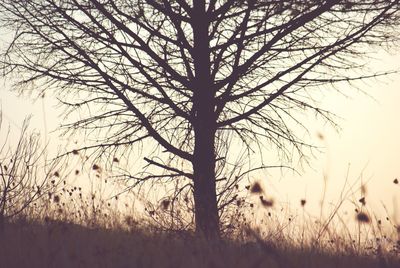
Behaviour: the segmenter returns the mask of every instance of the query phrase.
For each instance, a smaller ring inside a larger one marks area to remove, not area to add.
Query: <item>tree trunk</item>
[[[194,190],[195,210],[196,232],[199,236],[205,237],[207,239],[219,239],[220,235],[219,224],[219,218],[217,206],[215,171],[215,162],[214,141],[215,131],[209,128],[205,128],[196,130],[196,141],[193,166],[194,172]]]
[[[5,222],[5,217],[3,213],[1,211],[0,214],[0,237],[4,234]]]
[[[192,115],[194,120],[193,124],[194,128],[195,142],[193,158],[194,188],[196,233],[208,239],[219,239],[220,235],[219,228],[219,218],[217,206],[215,168],[215,135],[216,131],[215,100],[215,93],[211,76],[211,71],[209,41],[209,32],[208,34],[209,22],[205,0],[194,0],[193,4],[194,8],[192,20],[194,39],[193,54],[195,74],[194,82],[193,108]]]

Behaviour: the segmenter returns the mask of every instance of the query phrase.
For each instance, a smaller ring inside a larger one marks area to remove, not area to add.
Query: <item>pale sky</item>
[[[382,202],[388,209],[391,217],[395,217],[400,224],[400,185],[392,183],[395,178],[400,178],[400,73],[384,78],[380,78],[379,81],[371,80],[360,87],[371,95],[371,98],[350,90],[350,98],[345,98],[336,94],[328,94],[324,100],[331,110],[344,119],[339,122],[342,129],[338,134],[332,127],[315,124],[314,132],[316,140],[318,131],[324,135],[324,140],[319,143],[324,147],[325,154],[317,154],[315,159],[310,163],[312,167],[306,168],[300,176],[287,172],[283,177],[278,179],[270,174],[263,174],[270,178],[265,185],[271,185],[277,199],[290,201],[295,206],[300,207],[299,200],[306,197],[310,210],[315,211],[319,209],[319,204],[323,191],[323,176],[327,174],[327,203],[337,200],[346,181],[346,174],[349,169],[347,190],[356,181],[354,198],[357,202],[362,196],[360,192],[361,181],[367,185],[367,202],[373,212],[379,214],[384,213]],[[377,55],[382,61],[371,63],[371,68],[377,70],[400,68],[400,54],[391,55],[382,52]]]

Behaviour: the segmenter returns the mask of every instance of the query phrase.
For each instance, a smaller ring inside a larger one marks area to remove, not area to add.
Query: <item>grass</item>
[[[177,229],[173,231],[162,223],[167,223],[168,211],[162,203],[157,210],[145,210],[144,216],[124,202],[123,197],[110,199],[91,193],[84,193],[81,188],[61,182],[59,191],[44,195],[17,217],[9,219],[0,235],[0,267],[27,267],[31,268],[62,267],[169,267],[173,268],[184,267],[233,267],[306,268],[329,267],[396,268],[400,267],[400,230],[388,217],[385,224],[392,228],[384,228],[381,219],[374,217],[362,201],[353,216],[353,223],[357,234],[340,215],[337,206],[326,219],[315,219],[309,216],[292,214],[289,210],[285,211],[280,208],[280,204],[266,205],[256,184],[249,188],[250,198],[248,202],[241,202],[230,224],[231,228],[225,228],[223,242],[209,242],[196,238],[190,230]],[[125,213],[119,210],[120,202],[125,203]],[[302,208],[307,204],[303,201]]]
[[[257,240],[257,234],[247,234],[255,239],[244,240],[226,239],[219,243],[209,243],[195,238],[189,233],[171,233],[158,231],[154,228],[140,228],[128,230],[121,228],[90,228],[75,224],[58,221],[38,222],[22,219],[6,224],[0,243],[0,267],[168,267],[283,267],[361,267],[365,268],[374,267],[400,267],[400,260],[394,256],[368,255],[342,252],[333,254],[330,250],[322,248],[314,248],[307,246],[301,248],[292,246],[285,241],[265,241]]]
[[[192,196],[183,193],[179,200],[167,196],[150,197],[139,195],[140,191],[121,194],[113,192],[119,186],[109,181],[109,174],[96,163],[87,168],[53,171],[46,180],[43,188],[37,189],[36,184],[23,189],[37,193],[38,198],[32,199],[26,207],[20,201],[20,196],[5,198],[3,203],[25,208],[18,214],[7,218],[4,229],[0,229],[0,268],[25,267],[29,268],[64,267],[108,267],[112,268],[145,267],[195,267],[232,267],[307,268],[328,267],[400,268],[400,225],[391,217],[387,216],[382,218],[375,215],[366,201],[366,189],[363,185],[360,190],[342,191],[341,199],[331,207],[331,212],[316,218],[307,213],[308,200],[300,199],[300,213],[295,211],[273,199],[263,188],[261,183],[255,182],[251,185],[235,185],[235,189],[243,195],[234,195],[233,200],[222,220],[223,241],[205,241],[195,237],[193,233],[193,209]],[[343,214],[340,210],[346,200],[354,211]],[[84,179],[87,185],[77,185]],[[78,151],[72,155],[80,156]],[[358,198],[358,191],[363,196]],[[398,184],[397,178],[393,183]]]
[[[22,214],[9,219],[0,235],[0,267],[8,268],[17,267],[37,268],[56,267],[108,267],[112,268],[145,267],[169,267],[173,268],[186,267],[232,267],[307,268],[328,267],[396,268],[400,267],[400,229],[391,218],[382,219],[374,216],[364,199],[349,200],[351,204],[356,204],[356,211],[347,217],[352,221],[345,220],[340,213],[341,200],[327,217],[316,219],[305,213],[306,200],[300,200],[303,214],[296,215],[278,203],[263,197],[264,191],[257,182],[248,187],[249,196],[236,203],[230,219],[225,220],[224,236],[222,242],[209,242],[196,238],[190,228],[185,229],[173,228],[169,224],[170,204],[165,205],[165,199],[160,199],[159,203],[140,212],[122,196],[110,198],[102,196],[101,191],[96,188],[94,192],[85,192],[77,185],[66,182],[60,174],[56,174],[59,190],[43,194],[42,198],[37,200],[24,210]]]

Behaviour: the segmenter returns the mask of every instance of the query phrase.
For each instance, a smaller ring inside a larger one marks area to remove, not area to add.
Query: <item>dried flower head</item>
[[[60,201],[60,197],[57,195],[55,195],[53,199],[53,200],[55,203],[59,203]]]
[[[304,207],[306,203],[306,200],[305,199],[301,199],[300,202],[302,207]]]
[[[366,204],[365,197],[361,197],[363,198],[359,199],[359,202],[363,205],[365,206]]]
[[[272,199],[268,200],[264,199],[263,196],[260,196],[260,198],[261,202],[264,207],[272,207],[274,205],[274,201]]]
[[[262,187],[261,187],[260,183],[256,182],[251,186],[250,191],[252,193],[262,193],[263,191]]]
[[[357,221],[361,223],[370,223],[370,219],[368,215],[367,214],[363,212],[359,212],[356,217]]]
[[[168,208],[170,204],[171,203],[169,199],[164,199],[163,201],[162,199],[161,205],[164,210],[168,209]]]

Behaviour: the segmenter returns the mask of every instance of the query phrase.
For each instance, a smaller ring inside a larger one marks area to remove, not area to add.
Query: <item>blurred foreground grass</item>
[[[41,222],[24,219],[20,219],[6,224],[0,240],[0,267],[123,267],[272,267],[361,267],[365,268],[374,267],[400,267],[400,259],[394,255],[366,254],[351,252],[333,252],[320,247],[305,246],[301,247],[291,245],[286,241],[277,241],[259,240],[256,234],[247,233],[247,240],[226,239],[218,243],[207,242],[195,238],[192,234],[187,232],[175,233],[162,232],[152,228],[139,227],[128,230],[122,228],[86,227],[80,225],[58,221],[49,220]]]

